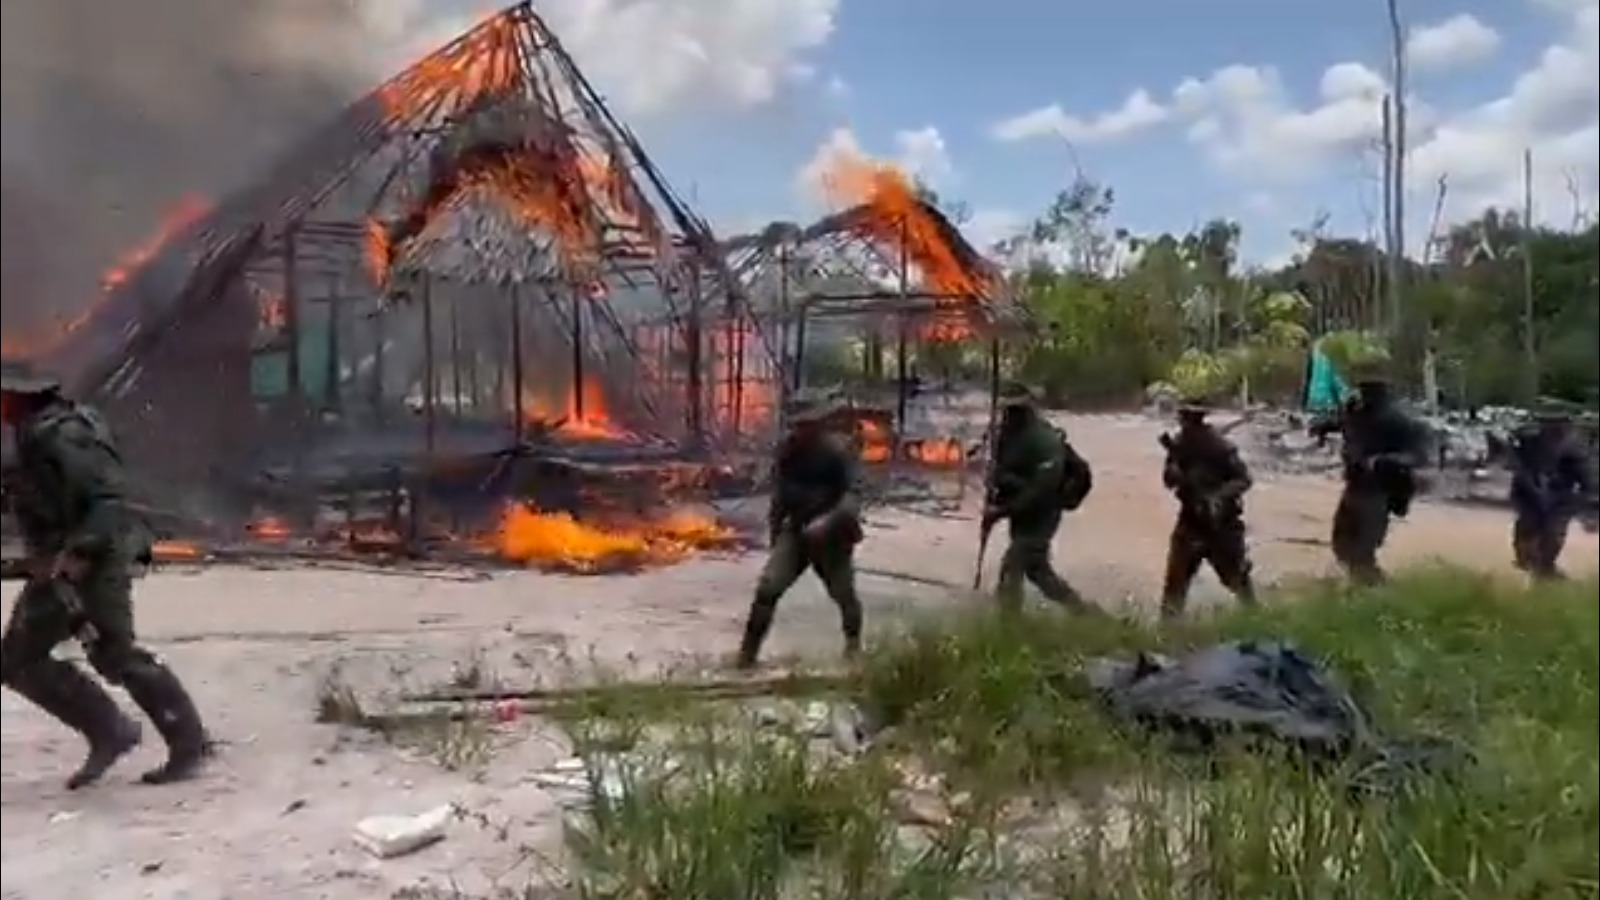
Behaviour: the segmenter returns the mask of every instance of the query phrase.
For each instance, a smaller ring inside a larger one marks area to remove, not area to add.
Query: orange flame
[[[522,80],[518,39],[518,21],[509,10],[487,19],[458,39],[428,55],[378,90],[377,96],[391,122],[433,112],[448,117],[484,97],[506,93],[515,88]]]
[[[559,405],[530,392],[525,392],[523,402],[524,414],[529,422],[553,426],[556,434],[572,438],[593,440],[624,439],[630,436],[628,431],[617,424],[611,416],[603,389],[597,381],[586,378],[576,390],[569,390]]]
[[[606,223],[596,215],[594,192],[613,193],[620,190],[592,184],[584,170],[597,171],[598,163],[564,149],[556,153],[526,148],[518,152],[473,161],[450,175],[438,197],[427,200],[407,218],[420,223],[420,234],[447,212],[481,200],[495,201],[529,228],[549,234],[569,273],[580,279],[598,263]],[[398,253],[396,243],[416,235],[397,238],[382,221],[374,219],[367,222],[364,251],[365,263],[374,281],[381,286],[387,282]],[[590,292],[604,295],[604,283],[591,278]],[[602,177],[615,182],[620,176],[607,167]]]
[[[195,562],[205,558],[205,553],[200,546],[190,542],[182,541],[156,541],[152,549],[152,558],[157,562]]]
[[[936,438],[907,442],[905,454],[909,460],[926,466],[939,468],[958,467],[966,462],[966,453],[960,441],[952,438]]]
[[[647,565],[661,565],[679,561],[695,551],[730,546],[734,534],[708,517],[677,510],[660,521],[622,527],[600,527],[580,522],[568,513],[548,513],[520,504],[507,506],[495,536],[495,549],[508,562],[586,574]]]
[[[856,436],[861,461],[869,463],[889,462],[893,457],[893,435],[878,421],[863,418],[856,421]]]
[[[292,535],[292,530],[286,522],[275,517],[267,516],[250,523],[246,528],[247,533],[258,539],[266,541],[283,541],[289,539]]]
[[[865,217],[852,227],[863,238],[903,253],[908,263],[920,273],[923,290],[936,296],[940,313],[920,329],[924,340],[946,341],[962,339],[972,334],[966,315],[974,311],[971,307],[989,295],[993,286],[991,277],[964,261],[946,237],[945,230],[921,200],[912,178],[895,165],[846,153],[835,156],[822,182],[834,204],[861,207]]]
[[[210,212],[211,206],[199,196],[182,197],[172,210],[163,215],[155,231],[129,251],[125,252],[100,278],[101,294],[81,312],[60,324],[47,334],[21,339],[8,336],[0,340],[0,351],[7,356],[34,359],[47,355],[56,350],[71,336],[100,314],[108,297],[127,282],[132,276],[151,260],[178,234]]]

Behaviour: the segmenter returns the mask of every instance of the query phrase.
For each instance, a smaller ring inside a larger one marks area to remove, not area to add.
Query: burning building
[[[228,536],[257,543],[340,540],[400,554],[451,546],[580,571],[604,570],[604,559],[671,559],[690,547],[727,542],[727,532],[683,504],[747,482],[740,451],[769,439],[784,375],[765,321],[752,310],[707,224],[680,199],[631,133],[617,121],[531,6],[523,2],[489,18],[369,93],[271,167],[256,184],[212,205],[189,204],[106,282],[103,300],[47,343],[5,348],[66,374],[72,392],[102,407],[117,429],[146,501],[167,531],[216,545]]]
[[[890,164],[849,157],[837,160],[827,182],[842,210],[805,227],[783,222],[724,242],[731,264],[778,349],[791,390],[806,379],[808,353],[827,343],[849,342],[859,347],[859,370],[851,380],[850,417],[864,461],[891,476],[910,472],[959,474],[958,489],[965,489],[967,472],[978,463],[993,414],[992,403],[1000,372],[1002,340],[1029,331],[1030,323],[998,269],[973,248],[943,213],[924,199],[911,178]],[[934,416],[919,398],[918,385],[939,378],[938,351],[984,348],[991,405],[974,414]]]

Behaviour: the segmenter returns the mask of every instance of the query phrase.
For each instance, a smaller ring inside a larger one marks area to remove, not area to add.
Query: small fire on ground
[[[744,544],[741,535],[708,515],[687,509],[669,510],[658,518],[631,522],[590,523],[579,520],[567,512],[544,512],[524,503],[507,504],[491,535],[462,543],[465,550],[484,561],[570,574],[610,574],[676,564],[699,552],[735,549]],[[379,558],[398,555],[404,547],[400,537],[384,529],[346,529],[309,538],[297,535],[282,521],[268,516],[246,527],[249,543],[262,548],[294,546],[309,551],[320,550],[334,557]],[[156,543],[153,556],[157,562],[173,564],[200,563],[230,555],[249,555],[237,547],[229,554],[193,541],[167,540]]]
[[[580,574],[600,574],[678,563],[695,552],[731,548],[739,544],[738,534],[708,516],[685,510],[673,510],[658,520],[628,524],[603,525],[581,522],[566,512],[544,512],[521,503],[507,506],[494,539],[496,552],[505,561],[536,568]]]
[[[899,456],[902,461],[932,468],[959,468],[967,462],[968,454],[960,441],[954,438],[932,438],[906,439],[899,442]],[[881,423],[872,419],[862,418],[856,421],[856,436],[861,461],[868,464],[887,463],[895,460],[896,444],[893,434]]]

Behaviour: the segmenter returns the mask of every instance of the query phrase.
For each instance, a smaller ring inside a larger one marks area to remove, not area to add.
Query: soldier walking
[[[1054,569],[1051,559],[1052,543],[1065,512],[1076,509],[1093,486],[1090,468],[1061,432],[1040,414],[1032,391],[1024,384],[1012,383],[1003,387],[999,396],[1000,418],[986,507],[980,524],[985,535],[1002,519],[1009,522],[1009,543],[1002,559],[996,594],[1004,613],[1013,614],[1022,610],[1024,581],[1033,583],[1046,598],[1077,613],[1098,612]]]
[[[154,724],[170,749],[166,763],[142,776],[145,783],[160,784],[187,779],[197,773],[210,751],[210,742],[192,700],[174,673],[136,641],[132,603],[132,566],[150,558],[149,534],[127,503],[124,467],[106,423],[95,410],[64,398],[56,381],[34,376],[25,364],[6,363],[0,387],[4,422],[15,430],[18,459],[12,482],[12,508],[29,552],[29,581],[18,596],[0,642],[4,684],[65,725],[80,733],[89,745],[87,757],[66,783],[70,790],[92,785],[141,740],[141,727],[123,713],[107,691],[73,663],[53,658],[54,647],[74,636],[84,645],[89,663],[108,683],[121,686]]]
[[[1163,471],[1163,483],[1178,499],[1181,507],[1170,538],[1161,609],[1163,619],[1175,619],[1184,613],[1191,584],[1202,564],[1209,564],[1223,585],[1232,591],[1242,605],[1256,604],[1243,515],[1243,498],[1252,486],[1251,477],[1235,446],[1206,420],[1209,408],[1193,401],[1179,408],[1177,436],[1162,434],[1161,442],[1168,452]]]
[[[768,517],[770,555],[759,578],[737,659],[737,667],[748,670],[756,667],[760,650],[771,628],[779,601],[808,568],[817,574],[840,613],[845,655],[851,659],[860,652],[864,613],[855,586],[854,553],[863,536],[860,518],[860,489],[857,453],[846,438],[828,430],[827,421],[835,409],[831,403],[821,398],[801,396],[787,410],[790,429],[775,451],[773,494]]]
[[[1516,565],[1537,581],[1561,580],[1565,577],[1557,564],[1572,521],[1581,503],[1595,493],[1594,462],[1572,427],[1570,416],[1558,409],[1547,407],[1536,411],[1535,422],[1519,430],[1514,439],[1511,499],[1515,513],[1512,542]]]
[[[1357,393],[1336,416],[1313,423],[1309,432],[1321,441],[1336,431],[1342,435],[1343,488],[1333,521],[1331,540],[1334,555],[1356,585],[1371,586],[1387,580],[1376,556],[1386,540],[1392,517],[1405,517],[1417,490],[1416,470],[1426,463],[1426,440],[1421,426],[1394,403],[1388,382],[1379,376],[1367,376],[1357,382]]]

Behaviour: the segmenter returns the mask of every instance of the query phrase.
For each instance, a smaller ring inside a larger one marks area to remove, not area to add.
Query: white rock
[[[355,842],[378,859],[386,859],[411,853],[442,840],[454,809],[448,804],[414,816],[375,816],[364,819],[357,823],[354,833]]]

